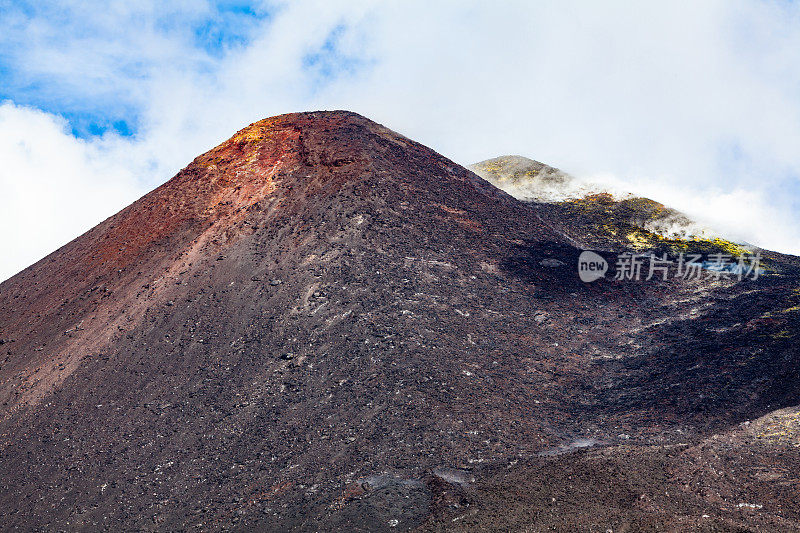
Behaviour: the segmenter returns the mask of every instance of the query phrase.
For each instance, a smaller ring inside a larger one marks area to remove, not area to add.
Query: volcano
[[[797,471],[800,458],[800,355],[796,339],[800,317],[800,261],[763,250],[764,268],[757,280],[719,276],[583,283],[576,272],[581,243],[596,243],[597,209],[579,224],[557,220],[559,213],[514,198],[432,150],[352,112],[293,113],[256,122],[194,161],[168,182],[0,286],[0,525],[5,530],[159,530],[351,531],[468,530],[800,530]],[[611,265],[621,242],[598,248]],[[689,249],[698,243],[674,239],[664,245]]]

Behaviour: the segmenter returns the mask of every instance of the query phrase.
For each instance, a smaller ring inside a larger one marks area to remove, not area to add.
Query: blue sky
[[[130,84],[146,81],[154,68],[165,67],[155,54],[137,54],[135,40],[125,42],[125,35],[134,33],[143,25],[167,45],[182,40],[182,50],[191,50],[191,68],[212,76],[215,62],[223,60],[227,54],[247,46],[254,34],[262,29],[271,11],[269,7],[240,2],[228,2],[187,4],[184,9],[159,12],[158,4],[144,5],[140,11],[128,10],[105,17],[92,17],[92,11],[105,9],[104,3],[28,2],[14,0],[0,3],[0,27],[5,28],[0,59],[0,100],[10,100],[19,105],[30,106],[64,117],[68,121],[72,135],[79,137],[97,136],[112,131],[124,136],[135,135],[140,125],[140,108],[145,104],[135,90],[120,90],[117,80]],[[57,61],[57,55],[41,40],[58,50],[58,43],[74,43],[73,57],[66,59],[94,63],[97,67],[86,80],[86,68],[60,68],[45,60]],[[31,35],[36,47],[35,61],[31,61]]]
[[[270,17],[279,16],[284,7],[281,3],[261,4],[245,2],[189,2],[182,9],[160,12],[157,3],[138,10],[134,8],[108,17],[91,18],[91,10],[103,8],[98,5],[88,9],[84,3],[11,2],[1,4],[0,26],[15,29],[2,38],[3,52],[0,57],[0,99],[39,109],[65,118],[74,136],[81,138],[97,136],[110,132],[125,136],[134,136],[141,127],[141,109],[147,105],[148,94],[137,91],[136,85],[147,83],[156,69],[173,68],[186,69],[206,83],[213,83],[227,57],[245,51],[255,38],[270,30]],[[339,23],[329,28],[322,43],[308,48],[301,58],[301,68],[308,73],[305,93],[313,96],[332,80],[355,75],[370,64],[369,58],[344,52],[339,44],[348,30],[346,15]],[[58,49],[59,42],[71,42],[80,47],[69,59],[95,66],[88,74],[85,65],[70,69],[54,68],[49,62],[41,63],[42,56],[56,62],[58,54],[39,43],[35,61],[31,61],[30,34]],[[165,58],[158,52],[137,54],[135,39],[126,42],[124,35],[137,32],[143,24],[158,39],[164,40]],[[185,54],[178,58],[173,56],[178,50]]]
[[[800,254],[800,8],[796,2],[727,0],[696,2],[605,2],[463,1],[232,2],[176,1],[104,2],[0,0],[0,187],[0,245],[12,252],[0,261],[0,279],[9,276],[84,231],[165,180],[193,158],[253,121],[275,114],[308,109],[352,109],[420,141],[463,164],[507,153],[526,155],[595,181],[599,180],[673,205],[733,238]]]

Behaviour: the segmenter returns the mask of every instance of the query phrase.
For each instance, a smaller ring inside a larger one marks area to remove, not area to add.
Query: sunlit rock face
[[[517,198],[522,200],[544,202],[555,202],[584,196],[593,192],[599,192],[590,184],[580,184],[570,175],[540,162],[520,156],[511,155],[494,158],[471,165],[468,168],[483,178]]]

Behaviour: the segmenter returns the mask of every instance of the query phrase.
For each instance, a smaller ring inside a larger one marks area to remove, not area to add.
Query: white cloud
[[[728,239],[738,242],[756,244],[764,248],[800,255],[800,240],[798,236],[796,215],[784,198],[769,197],[763,191],[756,188],[749,189],[740,187],[724,188],[708,184],[700,184],[694,188],[674,188],[669,181],[650,179],[626,180],[607,173],[582,177],[589,183],[602,184],[602,188],[622,197],[626,193],[655,199],[684,213],[703,227],[712,229],[712,235],[721,235]]]
[[[0,186],[3,192],[0,196],[0,223],[4,256],[0,264],[0,279],[4,279],[79,235],[137,198],[146,190],[135,176],[141,167],[124,154],[127,142],[110,136],[90,143],[71,137],[64,121],[37,110],[5,103],[0,106]]]
[[[0,278],[17,270],[147,189],[165,180],[187,162],[248,123],[270,115],[296,110],[350,108],[404,133],[465,164],[507,153],[527,155],[580,176],[610,175],[636,192],[644,192],[753,243],[800,254],[800,68],[800,6],[792,2],[713,1],[644,3],[617,2],[334,2],[311,1],[268,3],[258,9],[271,15],[246,27],[246,44],[211,53],[194,43],[192,24],[213,19],[215,10],[208,2],[184,2],[164,13],[156,2],[114,3],[106,10],[87,9],[70,2],[60,16],[1,18],[0,45],[15,64],[14,90],[30,85],[48,102],[67,100],[104,109],[135,109],[139,131],[132,139],[109,136],[83,141],[74,139],[57,118],[6,103],[0,116],[1,186],[19,200],[3,199],[3,229],[25,220],[18,230],[0,232],[0,243],[8,252],[0,264]],[[34,199],[49,210],[26,216]],[[315,52],[322,59],[310,68],[306,58]],[[60,172],[60,183],[45,187]],[[30,148],[17,154],[21,140]]]

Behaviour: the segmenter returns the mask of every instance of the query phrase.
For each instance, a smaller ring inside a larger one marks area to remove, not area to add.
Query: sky
[[[163,182],[198,156],[257,119],[288,112],[324,109],[351,109],[425,144],[462,165],[505,154],[523,154],[591,181],[603,181],[676,207],[732,239],[800,255],[800,1],[641,1],[375,1],[211,2],[194,0],[117,2],[0,0],[0,250],[0,280],[5,279],[61,246]]]

